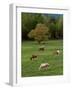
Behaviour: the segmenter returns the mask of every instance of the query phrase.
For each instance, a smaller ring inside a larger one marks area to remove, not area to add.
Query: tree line
[[[22,13],[21,16],[21,23],[22,37],[22,41],[27,40],[38,40],[38,42],[45,40],[44,39],[48,40],[46,39],[63,39],[63,15],[61,14],[46,14],[32,13]]]

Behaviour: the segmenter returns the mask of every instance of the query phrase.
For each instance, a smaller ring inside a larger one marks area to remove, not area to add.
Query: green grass
[[[38,49],[40,46],[37,42],[33,41],[25,41],[22,43],[21,54],[22,55],[21,58],[21,76],[24,77],[39,76],[48,76],[59,75],[63,75],[63,41],[61,40],[49,40],[45,45],[45,51],[39,51]],[[38,69],[41,63],[46,63],[47,61],[50,65],[48,69],[46,70],[42,70],[38,71],[40,70]],[[38,56],[37,60],[35,61],[31,61],[30,58],[32,54],[37,54]],[[61,53],[59,54],[61,55],[55,55],[54,52],[56,49],[59,49]]]

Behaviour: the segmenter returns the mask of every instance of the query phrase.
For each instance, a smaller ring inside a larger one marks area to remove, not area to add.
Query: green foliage
[[[57,14],[47,14],[33,13],[22,13],[21,16],[21,21],[22,35],[22,40],[33,40],[35,39],[31,39],[28,37],[28,33],[32,31],[30,30],[34,30],[38,23],[39,25],[39,23],[43,24],[48,27],[49,30],[47,38],[48,37],[50,39],[62,39],[63,37],[63,15]]]
[[[29,13],[22,13],[21,21],[22,19],[21,23],[22,22],[21,26],[22,24],[21,28],[22,26],[22,39],[26,40],[29,39],[27,35],[32,29],[34,29],[37,23],[43,23],[43,18],[41,14]]]
[[[63,16],[59,16],[58,18],[54,20],[50,20],[49,27],[49,38],[54,39],[63,39]]]

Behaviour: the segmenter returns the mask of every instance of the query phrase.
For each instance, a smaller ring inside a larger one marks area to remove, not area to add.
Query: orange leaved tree
[[[39,24],[36,25],[35,29],[31,30],[28,34],[29,39],[30,38],[34,38],[39,44],[43,41],[47,40],[48,38],[48,27],[44,24],[39,23]]]

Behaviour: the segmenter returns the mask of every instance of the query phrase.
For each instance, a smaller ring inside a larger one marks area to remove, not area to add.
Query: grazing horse
[[[37,58],[37,55],[32,55],[30,59],[32,60],[36,60],[34,59]]]
[[[40,48],[39,46],[39,51],[44,51],[45,50],[45,46],[41,46]]]
[[[46,69],[47,71],[49,64],[47,63],[42,63],[39,68],[39,70],[44,69]]]
[[[58,55],[60,54],[60,50],[56,50],[55,54]]]

